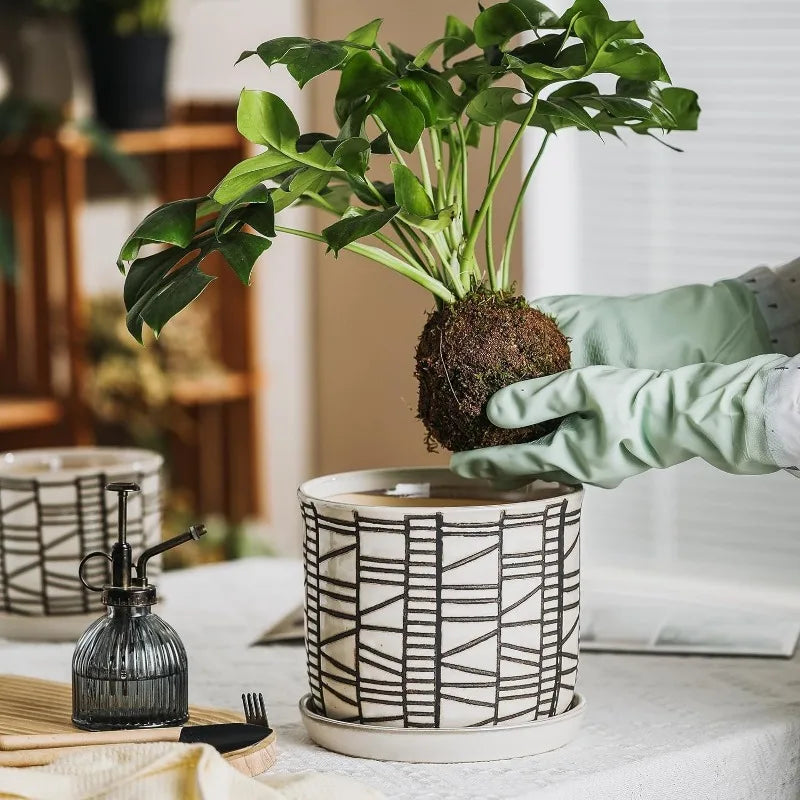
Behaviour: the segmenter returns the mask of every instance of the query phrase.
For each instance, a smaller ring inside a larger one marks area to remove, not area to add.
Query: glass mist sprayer
[[[107,490],[118,493],[118,541],[112,546],[111,553],[95,551],[85,556],[79,566],[79,579],[88,590],[102,592],[101,600],[107,609],[106,614],[91,624],[77,643],[72,664],[73,724],[90,731],[182,725],[188,718],[188,664],[184,646],[174,629],[150,610],[157,601],[156,587],[147,581],[147,564],[152,557],[205,534],[205,527],[197,524],[184,533],[145,550],[138,558],[133,576],[133,554],[126,537],[128,493],[141,491],[137,484],[118,482],[107,485]],[[103,587],[90,584],[83,574],[88,561],[97,557],[107,558],[111,565],[111,582]]]

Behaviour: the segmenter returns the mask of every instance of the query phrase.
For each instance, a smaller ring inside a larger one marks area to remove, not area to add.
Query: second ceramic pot
[[[135,481],[142,491],[131,496],[128,506],[128,540],[136,553],[161,541],[161,469],[163,458],[156,452],[130,448],[78,447],[74,448],[22,450],[0,454],[0,637],[36,640],[75,640],[93,619],[104,611],[98,595],[85,589],[78,577],[78,565],[83,556],[94,550],[108,551],[117,537],[117,496],[106,492],[105,485],[112,481]],[[95,558],[85,570],[90,583],[101,584],[107,579],[105,562]]]
[[[315,710],[328,718],[381,726],[446,728],[516,724],[553,716],[566,710],[573,698],[578,658],[579,618],[579,536],[582,489],[539,482],[515,492],[496,492],[486,483],[463,480],[441,467],[344,473],[315,479],[300,486],[299,495],[305,527],[306,639],[309,683]]]

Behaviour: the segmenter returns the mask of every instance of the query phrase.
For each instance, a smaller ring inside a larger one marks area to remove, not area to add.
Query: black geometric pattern
[[[301,501],[305,530],[306,649],[310,687],[316,709],[329,717],[362,723],[417,727],[486,726],[524,722],[555,715],[567,709],[574,691],[578,655],[580,499],[572,495],[536,513],[500,513],[492,522],[472,522],[450,513],[412,514],[378,519],[318,502]]]
[[[117,536],[117,496],[104,490],[110,480],[136,481],[143,491],[131,495],[128,502],[128,540],[135,552],[159,542],[161,530],[161,508],[159,469],[152,471],[109,476],[98,474],[59,481],[40,481],[3,475],[0,479],[0,611],[11,614],[32,616],[47,615],[52,616],[82,614],[102,610],[98,594],[85,589],[78,577],[78,565],[83,556],[94,550],[109,551]],[[108,580],[107,562],[97,558],[89,561],[85,570],[86,579],[95,586]]]

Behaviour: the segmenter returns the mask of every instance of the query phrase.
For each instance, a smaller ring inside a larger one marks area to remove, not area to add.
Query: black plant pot
[[[166,75],[170,36],[165,33],[141,33],[125,36],[110,33],[106,27],[84,24],[82,30],[91,72],[95,99],[95,113],[98,120],[112,130],[156,128],[165,125],[167,116],[166,99]]]

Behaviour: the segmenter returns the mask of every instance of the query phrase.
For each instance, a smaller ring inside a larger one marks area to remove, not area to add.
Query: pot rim
[[[387,506],[380,505],[360,504],[330,499],[332,495],[342,493],[341,487],[335,486],[337,482],[357,480],[359,476],[386,477],[386,488],[403,481],[396,478],[393,482],[388,476],[400,476],[407,481],[413,476],[418,476],[417,481],[423,483],[426,476],[440,475],[447,476],[448,481],[464,486],[483,484],[486,492],[499,491],[491,488],[489,482],[463,478],[452,472],[447,466],[426,466],[374,468],[375,469],[356,470],[320,476],[305,481],[298,487],[298,495],[304,499],[342,509],[353,508],[373,509],[385,513]],[[581,484],[571,485],[536,480],[527,485],[541,484],[542,488],[549,487],[558,487],[560,491],[555,494],[544,497],[523,497],[513,500],[500,500],[496,503],[490,503],[481,505],[467,504],[460,506],[447,506],[448,510],[468,508],[475,511],[498,509],[504,510],[517,509],[529,503],[539,503],[545,500],[556,500],[575,495],[579,499],[583,496],[584,490]],[[401,505],[403,513],[413,513],[430,514],[436,505]],[[332,489],[329,495],[321,491],[327,484]]]
[[[0,479],[34,480],[40,483],[56,483],[71,478],[96,475],[102,473],[112,475],[161,470],[164,459],[159,453],[141,448],[88,446],[84,447],[38,448],[14,450],[0,453]],[[75,458],[94,459],[97,463],[87,466],[70,467],[63,464]],[[44,471],[30,471],[31,467],[46,467]]]

